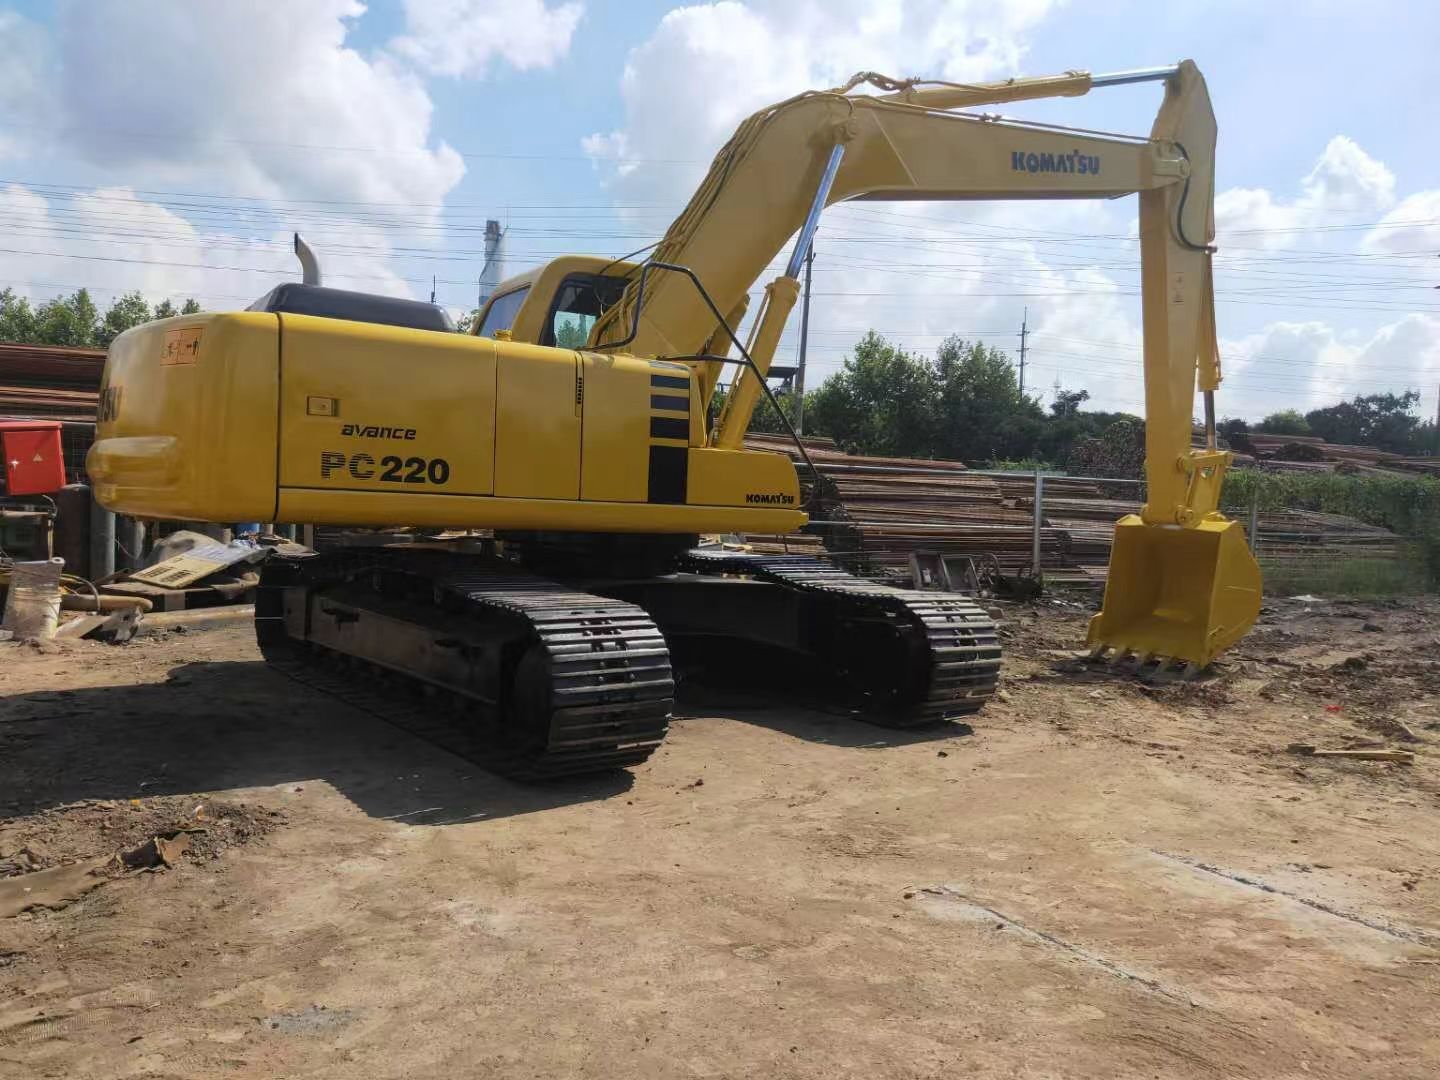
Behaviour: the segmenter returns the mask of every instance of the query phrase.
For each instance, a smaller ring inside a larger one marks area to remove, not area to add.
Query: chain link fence
[[[1440,539],[1419,514],[1405,517],[1419,523],[1405,532],[1352,515],[1313,509],[1313,498],[1286,497],[1285,485],[1246,484],[1241,505],[1228,505],[1225,513],[1244,527],[1248,543],[1262,570],[1266,595],[1283,596],[1305,593],[1334,596],[1412,595],[1435,590],[1432,550]],[[1146,498],[1145,481],[1093,474],[1031,472],[1027,476],[1037,568],[1051,586],[1103,585],[1115,521],[1126,514],[1139,512]],[[1059,544],[1045,544],[1040,541],[1052,532],[1060,534]],[[1059,549],[1060,557],[1040,558],[1044,551]]]

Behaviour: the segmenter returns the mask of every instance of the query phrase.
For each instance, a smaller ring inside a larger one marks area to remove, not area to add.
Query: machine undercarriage
[[[265,658],[287,673],[435,739],[496,771],[530,780],[638,765],[663,741],[675,694],[670,642],[699,639],[754,644],[817,661],[835,674],[835,693],[866,719],[893,728],[935,724],[979,710],[994,692],[1001,662],[996,625],[984,610],[960,595],[903,590],[866,581],[805,556],[764,557],[691,549],[663,573],[611,577],[545,578],[508,559],[430,545],[341,549],[319,554],[273,555],[264,568],[257,603],[257,636]]]

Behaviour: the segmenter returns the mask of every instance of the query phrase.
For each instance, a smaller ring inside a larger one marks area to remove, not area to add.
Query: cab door
[[[495,495],[529,499],[574,500],[580,496],[582,406],[581,356],[569,350],[502,342],[497,345],[497,381]]]

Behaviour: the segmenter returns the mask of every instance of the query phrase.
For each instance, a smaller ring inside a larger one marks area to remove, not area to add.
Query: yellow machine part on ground
[[[1239,524],[1216,515],[1189,529],[1149,525],[1138,515],[1127,515],[1116,526],[1102,611],[1090,620],[1089,642],[1142,656],[1172,657],[1202,667],[1248,632],[1259,612],[1262,577]]]
[[[129,330],[111,346],[96,438],[87,463],[99,500],[110,509],[139,517],[207,521],[261,521],[631,533],[786,532],[804,524],[795,470],[782,454],[709,449],[691,370],[684,365],[305,315],[244,312],[176,317]]]

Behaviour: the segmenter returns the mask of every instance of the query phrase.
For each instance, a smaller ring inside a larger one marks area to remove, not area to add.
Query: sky
[[[1087,70],[1099,73],[1194,59],[1206,76],[1219,122],[1216,287],[1224,372],[1218,413],[1255,419],[1279,409],[1319,407],[1358,393],[1419,390],[1424,415],[1436,414],[1440,358],[1440,172],[1433,135],[1440,94],[1431,72],[1440,6],[1415,0],[1155,3],[1151,0],[734,0],[684,5],[625,0],[0,0],[0,284],[37,301],[88,286],[102,308],[124,291],[237,309],[298,272],[288,238],[297,228],[320,253],[329,284],[438,301],[459,314],[474,305],[487,217],[505,225],[506,276],[567,252],[620,256],[657,240],[703,176],[710,158],[746,114],[802,90],[835,87],[857,71],[964,81]],[[927,355],[951,332],[1015,353],[1023,318],[1028,328],[1026,388],[1050,402],[1057,387],[1088,390],[1093,407],[1142,411],[1135,199],[1098,203],[858,203],[828,208],[816,239],[808,385],[833,372],[866,329]],[[1086,97],[1009,105],[1006,116],[1144,135],[1161,95],[1153,84],[1097,90]],[[784,335],[776,363],[794,362],[798,315]]]

